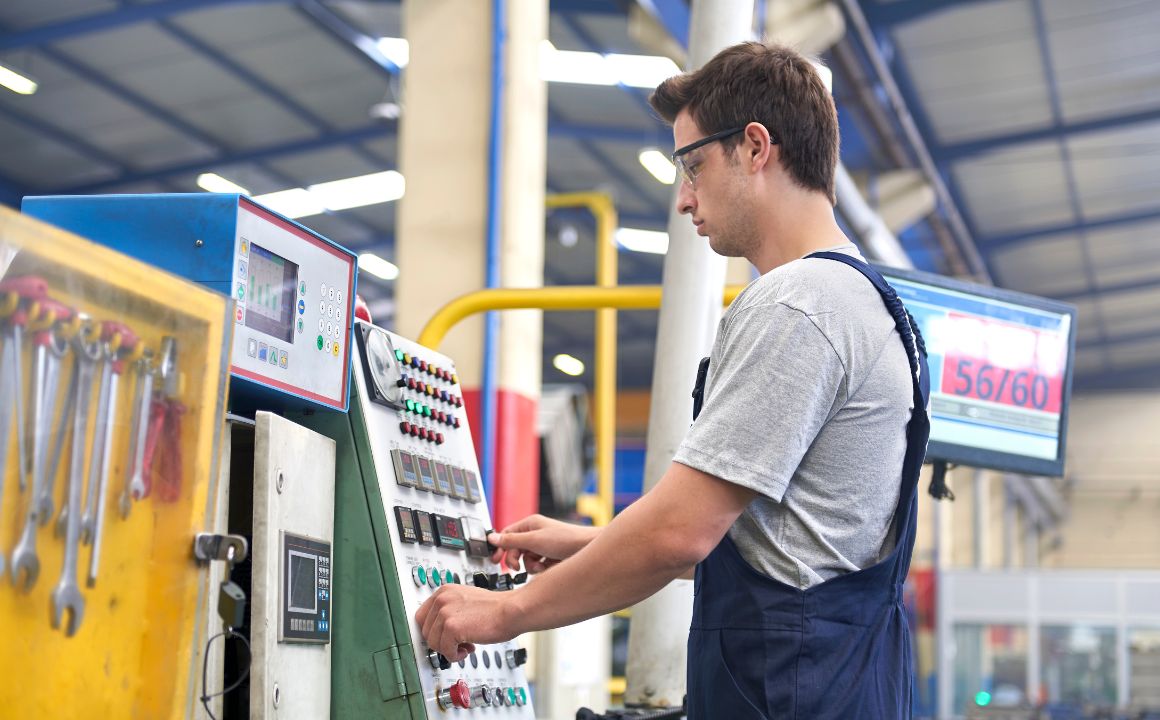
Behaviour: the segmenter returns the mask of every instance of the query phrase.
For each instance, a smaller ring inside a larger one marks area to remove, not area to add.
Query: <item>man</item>
[[[710,360],[702,409],[659,484],[599,531],[532,516],[490,537],[510,565],[545,574],[517,592],[494,593],[458,586],[442,587],[420,609],[416,617],[428,645],[456,661],[478,644],[502,641],[526,631],[556,627],[627,607],[695,568],[696,596],[689,646],[688,694],[691,719],[909,717],[912,660],[900,595],[914,541],[915,488],[928,434],[923,356],[901,303],[842,233],[833,212],[839,129],[832,99],[809,61],[791,50],[745,42],[722,51],[701,69],[664,81],[649,102],[673,128],[679,176],[678,205],[718,254],[746,257],[762,274],[734,301],[721,321]]]

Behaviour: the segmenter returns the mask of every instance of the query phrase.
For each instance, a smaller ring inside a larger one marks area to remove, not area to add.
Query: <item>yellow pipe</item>
[[[473,292],[451,300],[435,313],[420,333],[417,343],[436,350],[451,328],[466,317],[486,311],[516,309],[569,310],[638,309],[658,309],[661,303],[662,285],[640,285],[607,288],[586,286],[562,286],[526,289],[490,289]],[[603,486],[598,482],[598,497],[585,495],[578,499],[577,508],[580,513],[592,517],[596,525],[606,524],[612,517],[613,499],[611,477],[612,440],[605,440],[604,445],[610,458],[607,479]],[[729,305],[745,286],[726,286],[723,296],[723,305]],[[597,434],[597,456],[601,451],[601,436]],[[607,421],[607,427],[612,427],[615,419],[614,413]]]
[[[617,317],[615,307],[597,308],[595,325],[594,412],[594,429],[596,444],[597,498],[581,497],[578,502],[578,511],[593,518],[595,526],[606,525],[612,519],[614,508],[614,462],[616,397]],[[610,195],[599,191],[548,195],[545,199],[547,208],[586,207],[596,219],[596,286],[603,288],[614,288],[619,285],[617,252],[614,237],[618,221],[617,211]]]

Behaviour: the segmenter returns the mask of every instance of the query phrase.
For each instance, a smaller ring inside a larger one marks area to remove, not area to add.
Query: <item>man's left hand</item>
[[[475,644],[489,644],[510,640],[522,631],[517,627],[518,613],[512,598],[519,591],[495,592],[478,588],[453,584],[441,586],[419,609],[415,617],[424,638],[430,648],[440,653],[452,662],[459,662],[475,650]]]

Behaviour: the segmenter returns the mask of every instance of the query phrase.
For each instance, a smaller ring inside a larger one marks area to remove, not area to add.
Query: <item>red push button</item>
[[[418,437],[421,439],[427,439],[427,429],[420,427],[418,430]]]
[[[404,435],[409,434],[411,426],[407,421],[402,421],[399,426],[400,430]]]
[[[435,433],[435,440],[436,444],[441,444],[445,441],[444,436],[442,433]]]
[[[420,370],[425,372],[427,370],[428,366],[427,362],[423,360],[419,361],[419,366],[418,366]]]
[[[417,437],[419,433],[419,428],[415,425],[411,425],[409,433],[412,437]]]
[[[458,417],[454,416],[452,419],[453,423],[454,428],[459,428],[460,426],[460,422]]]
[[[445,422],[446,418],[445,413],[441,411],[437,411],[437,418],[438,422],[443,423]]]
[[[407,378],[406,382],[407,386],[410,390],[416,390],[416,381],[412,378]]]
[[[471,703],[470,689],[466,682],[461,679],[450,687],[450,694],[452,702],[455,706],[464,709],[470,709]]]

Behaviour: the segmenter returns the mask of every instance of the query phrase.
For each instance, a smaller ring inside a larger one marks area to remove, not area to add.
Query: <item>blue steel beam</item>
[[[1107,229],[1125,225],[1143,223],[1160,220],[1160,206],[1148,209],[1094,219],[1081,218],[1078,222],[1066,222],[982,238],[979,244],[982,249],[989,251],[1017,246],[1037,239],[1070,233]]]
[[[637,0],[638,4],[655,18],[682,47],[687,48],[689,41],[690,11],[687,3],[683,0]]]
[[[1110,295],[1140,291],[1160,289],[1160,276],[1106,285],[1098,285],[1086,290],[1063,293],[1054,293],[1046,294],[1051,298],[1067,302],[1071,302]]]
[[[877,29],[909,22],[936,14],[957,7],[981,4],[989,0],[899,0],[895,2],[882,2],[878,0],[860,0],[860,5],[867,18]]]
[[[340,40],[343,45],[356,51],[358,56],[372,65],[376,70],[384,71],[390,75],[399,75],[400,68],[379,49],[375,38],[370,37],[353,26],[316,0],[300,0],[297,4],[300,11],[304,14],[315,24]]]
[[[11,207],[19,209],[22,199],[28,192],[6,177],[0,177],[0,202]]]
[[[346,144],[354,144],[377,140],[394,129],[382,123],[355,129],[302,140],[295,140],[236,152],[227,158],[223,158],[186,162],[142,172],[124,174],[116,179],[79,185],[61,189],[57,192],[72,194],[83,194],[105,192],[122,185],[160,180],[170,176],[208,171],[221,166],[223,162],[235,163],[258,162],[284,156],[330,148]]]
[[[194,11],[216,7],[275,2],[284,3],[288,0],[167,0],[147,4],[122,6],[119,10],[91,14],[74,19],[4,34],[0,39],[0,51],[42,46],[85,35],[112,30],[144,22],[155,21]]]
[[[1057,139],[1062,135],[1071,138],[1086,134],[1127,128],[1160,121],[1160,108],[1093,120],[1068,123],[1058,123],[1047,127],[988,138],[963,142],[941,147],[937,151],[937,155],[940,160],[952,162],[998,150],[1039,142]]]

